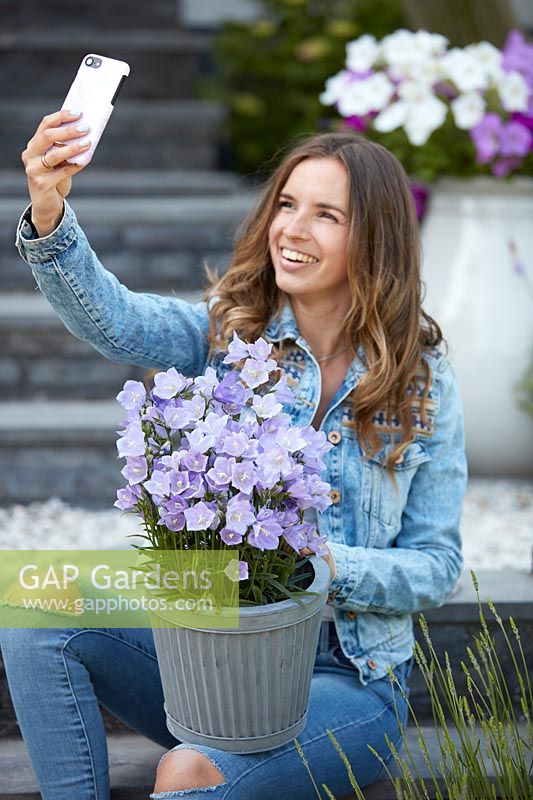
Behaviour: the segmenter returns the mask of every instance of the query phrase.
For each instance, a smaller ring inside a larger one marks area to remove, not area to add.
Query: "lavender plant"
[[[497,644],[485,618],[476,575],[471,572],[479,609],[480,631],[473,637],[474,647],[466,647],[467,661],[460,661],[460,667],[466,678],[466,693],[460,693],[448,655],[444,654],[444,665],[435,650],[425,618],[421,613],[418,619],[428,652],[417,642],[414,649],[414,657],[423,677],[431,703],[434,725],[438,741],[437,759],[430,757],[430,748],[424,737],[424,731],[407,696],[393,671],[389,670],[390,681],[408,704],[411,725],[416,731],[416,746],[410,744],[394,701],[405,756],[401,757],[393,742],[385,737],[396,773],[373,747],[367,745],[381,764],[391,783],[391,790],[399,800],[486,800],[530,800],[533,795],[533,690],[530,678],[531,665],[527,663],[518,628],[511,616],[507,627],[489,598],[487,603],[503,639],[518,686],[517,698],[513,697],[510,687],[510,675],[506,675]],[[328,729],[327,734],[344,764],[356,799],[365,800],[365,793],[357,781],[349,761],[333,733]],[[323,800],[299,743],[295,739],[295,744],[310,775],[317,797]],[[321,785],[328,800],[336,800],[327,786]],[[426,778],[420,773],[420,755],[425,765]]]
[[[308,426],[294,426],[282,407],[294,397],[270,355],[273,346],[261,338],[252,344],[244,342],[235,334],[222,363],[235,365],[219,382],[213,367],[195,379],[188,378],[173,369],[155,374],[153,388],[148,393],[142,383],[128,380],[116,398],[128,413],[117,443],[119,457],[127,460],[122,472],[129,484],[118,490],[115,507],[140,515],[152,551],[235,549],[238,555],[239,602],[257,604],[276,602],[301,592],[302,566],[308,561],[299,554],[306,547],[319,557],[327,552],[325,536],[320,536],[315,526],[304,520],[304,510],[314,508],[321,512],[331,504],[329,484],[320,478],[325,465],[321,457],[331,448],[323,432]]]

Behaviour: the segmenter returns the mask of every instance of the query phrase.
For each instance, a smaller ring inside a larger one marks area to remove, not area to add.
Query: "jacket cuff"
[[[15,244],[21,256],[28,264],[33,265],[48,260],[68,248],[77,237],[77,220],[73,210],[65,200],[64,203],[63,217],[55,230],[45,237],[40,238],[31,222],[31,204],[25,209],[18,223]]]
[[[356,562],[354,558],[354,548],[340,543],[328,541],[328,546],[334,558],[336,570],[335,575],[329,586],[329,601],[338,606],[344,603],[352,592],[358,581]]]

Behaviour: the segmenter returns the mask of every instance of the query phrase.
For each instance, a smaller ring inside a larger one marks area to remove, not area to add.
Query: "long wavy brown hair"
[[[439,325],[422,310],[419,230],[409,179],[397,159],[382,146],[355,133],[324,133],[300,139],[285,156],[266,184],[255,207],[243,224],[237,238],[232,261],[222,278],[208,270],[210,284],[205,297],[211,303],[209,337],[210,352],[223,351],[235,330],[242,339],[253,341],[263,334],[269,321],[281,311],[286,296],[277,287],[269,249],[269,227],[277,212],[279,196],[295,166],[305,159],[335,158],[345,166],[349,176],[349,231],[347,265],[351,302],[343,327],[345,342],[353,358],[359,357],[357,351],[361,345],[366,370],[352,394],[353,424],[363,451],[371,457],[383,446],[383,432],[392,444],[388,451],[387,468],[391,472],[406,447],[413,439],[415,416],[422,431],[430,429],[426,406],[430,385],[430,371],[423,354],[425,350],[439,346],[443,340]],[[282,344],[272,354],[279,358],[283,351]]]

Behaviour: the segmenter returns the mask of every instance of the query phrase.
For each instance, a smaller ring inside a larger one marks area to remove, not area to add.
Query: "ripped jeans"
[[[176,741],[166,728],[162,690],[151,629],[5,629],[0,631],[0,643],[16,714],[44,800],[109,800],[110,794],[106,737],[98,702],[139,733],[169,749],[176,746]],[[325,729],[332,731],[348,757],[360,786],[371,784],[384,770],[366,745],[372,745],[387,762],[391,756],[384,739],[385,733],[396,745],[400,740],[396,712],[403,724],[407,715],[406,703],[397,689],[393,692],[388,677],[362,686],[357,671],[342,657],[333,623],[323,623],[313,676],[307,725],[298,738],[318,787],[325,783],[337,798],[351,791],[346,770]],[[152,794],[153,799],[182,797],[218,800],[306,799],[313,796],[312,781],[292,741],[277,749],[258,754],[236,755],[200,745],[179,744],[177,748],[191,748],[208,756],[225,778],[217,787]],[[394,669],[405,690],[410,661]]]

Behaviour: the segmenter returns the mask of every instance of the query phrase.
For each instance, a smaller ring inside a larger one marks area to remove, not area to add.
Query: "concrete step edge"
[[[107,736],[110,766],[111,800],[144,800],[152,788],[158,762],[166,750],[141,736],[133,734]],[[0,800],[38,800],[37,783],[23,741],[19,739],[2,740],[3,751],[0,757],[0,787]],[[406,733],[407,744],[416,762],[419,774],[427,783],[428,797],[432,800],[436,795],[431,773],[422,756],[418,743],[418,729],[414,726],[408,726]],[[391,800],[395,797],[394,788],[389,778],[385,776],[364,791],[368,800]],[[437,762],[440,756],[437,731],[433,725],[422,725],[421,729],[431,760]],[[494,773],[490,760],[486,757],[487,774],[494,779]],[[451,737],[459,746],[459,737],[450,724],[449,729]],[[398,767],[392,765],[391,772],[396,778],[399,774]],[[400,748],[400,756],[409,761],[406,750]],[[526,734],[525,726],[522,722],[519,726],[522,737]],[[476,735],[483,741],[481,733],[477,728]],[[339,770],[344,768],[339,759]],[[310,762],[311,773],[314,765]],[[439,782],[441,790],[445,787]],[[310,794],[312,789],[310,781]]]
[[[244,180],[236,173],[219,171],[178,169],[174,170],[132,170],[104,169],[96,167],[77,176],[72,196],[91,194],[117,195],[132,194],[162,196],[170,194],[177,195],[225,195],[248,189]],[[12,197],[14,193],[26,196],[28,191],[26,177],[22,169],[0,169],[0,196]]]
[[[113,122],[119,115],[131,117],[135,115],[145,117],[150,114],[184,122],[195,117],[217,121],[222,118],[223,110],[221,105],[213,101],[200,99],[178,99],[174,100],[154,99],[125,99],[121,99],[113,116]],[[25,118],[34,117],[37,111],[47,115],[58,109],[50,108],[50,100],[35,99],[29,98],[22,100],[15,98],[0,96],[0,114],[8,114]]]
[[[6,443],[8,433],[14,434],[23,433],[25,438],[33,436],[36,440],[41,432],[53,433],[60,439],[62,432],[70,433],[95,430],[114,431],[125,416],[125,412],[117,402],[108,400],[75,400],[61,401],[36,400],[17,402],[0,402],[0,434]]]
[[[33,50],[52,51],[56,54],[62,50],[83,50],[100,53],[104,48],[119,53],[124,50],[196,53],[202,53],[208,50],[212,38],[209,34],[185,32],[179,29],[119,30],[86,29],[76,28],[63,30],[17,29],[4,29],[0,34],[0,51],[29,48]]]
[[[108,225],[121,224],[137,228],[146,223],[158,223],[162,225],[174,221],[183,221],[205,224],[212,221],[235,223],[241,222],[252,208],[257,198],[257,193],[252,190],[248,190],[242,193],[216,196],[167,197],[146,198],[142,196],[117,198],[109,197],[79,197],[72,204],[79,221],[83,225],[94,221],[104,222]],[[0,198],[0,219],[11,220],[15,226],[26,205],[23,198]]]

